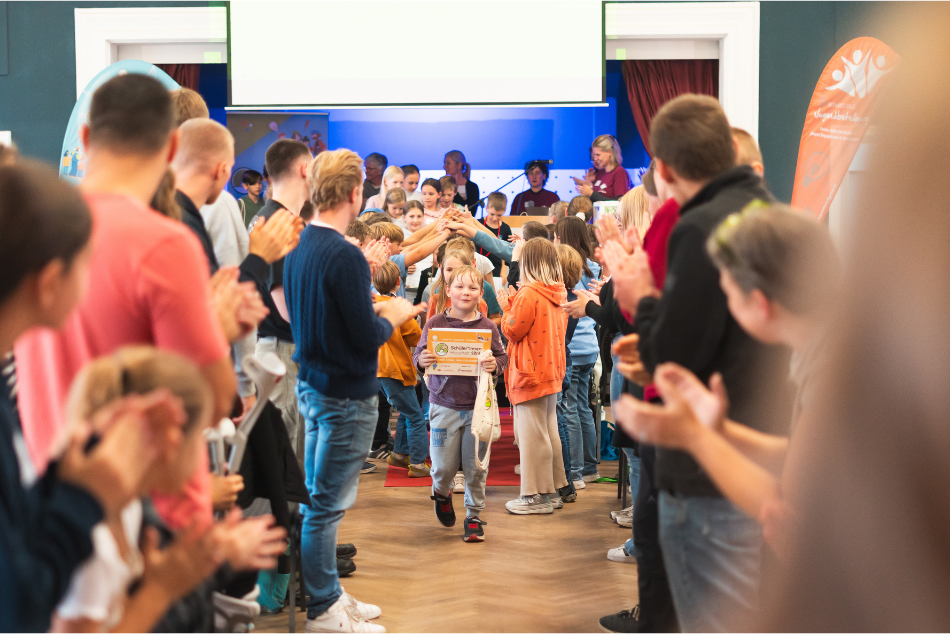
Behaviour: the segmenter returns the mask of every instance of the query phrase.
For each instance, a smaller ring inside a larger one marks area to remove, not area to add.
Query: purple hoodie
[[[458,411],[474,410],[477,391],[477,377],[459,376],[430,375],[428,382],[430,403]],[[491,330],[492,334],[491,350],[496,362],[495,376],[502,376],[508,363],[508,356],[503,346],[498,329],[492,321],[478,313],[473,321],[463,321],[441,313],[433,316],[425,325],[418,345],[413,354],[413,362],[419,369],[418,356],[426,349],[429,328],[457,328]]]

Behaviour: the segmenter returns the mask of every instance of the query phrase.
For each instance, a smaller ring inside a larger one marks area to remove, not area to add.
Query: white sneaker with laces
[[[305,632],[312,633],[360,633],[381,634],[386,632],[385,627],[367,621],[359,612],[355,606],[351,604],[344,594],[324,613],[312,619],[307,619]]]
[[[632,528],[633,517],[632,513],[629,515],[622,515],[618,516],[615,520],[617,524],[621,527],[626,528]]]
[[[465,493],[465,481],[463,473],[457,473],[454,478],[453,483],[453,493]]]
[[[353,606],[360,614],[363,618],[369,620],[378,618],[382,613],[381,608],[375,605],[362,602],[356,599],[344,590],[341,585],[341,590],[343,590],[343,596],[350,606]]]
[[[591,483],[596,481],[597,480],[601,477],[598,472],[594,474],[586,475],[582,475],[582,480],[587,483]]]
[[[572,482],[574,486],[575,490],[585,489],[586,485],[585,481],[583,479],[579,480],[576,480]]]
[[[620,547],[608,550],[607,557],[610,561],[625,563],[636,563],[636,558],[627,554],[623,545]]]
[[[633,510],[633,505],[625,508],[619,511],[611,511],[610,515],[611,519],[616,520],[619,516],[628,515],[632,516]]]
[[[549,499],[555,510],[563,508],[564,504],[563,499],[559,496],[553,496]]]
[[[539,494],[528,496],[522,496],[506,503],[506,508],[510,513],[522,515],[533,514],[551,514],[554,510],[554,506],[548,498]]]

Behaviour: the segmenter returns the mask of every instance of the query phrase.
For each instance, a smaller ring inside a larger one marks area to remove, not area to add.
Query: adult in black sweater
[[[706,382],[715,371],[722,375],[730,396],[730,417],[762,431],[777,432],[789,419],[774,397],[788,369],[785,351],[758,344],[742,330],[729,313],[725,296],[719,286],[718,273],[704,250],[708,236],[729,214],[739,211],[754,199],[772,200],[760,177],[748,167],[735,167],[710,180],[681,207],[681,218],[670,237],[668,251],[668,273],[662,297],[645,297],[638,302],[633,326],[640,338],[639,351],[646,370],[652,373],[660,362],[678,362]],[[659,488],[660,540],[678,617],[684,631],[715,631],[729,628],[730,619],[751,613],[756,604],[762,535],[755,522],[725,500],[697,463],[685,453],[657,448],[654,484]],[[701,556],[684,556],[697,542],[705,545]],[[705,524],[697,518],[713,514],[719,520]],[[693,594],[686,594],[685,587],[692,587]]]

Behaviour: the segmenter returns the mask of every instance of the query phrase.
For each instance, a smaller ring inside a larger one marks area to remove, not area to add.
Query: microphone
[[[529,160],[529,164],[545,163],[546,164],[551,165],[555,162],[554,161],[550,159],[544,160],[546,159],[538,159],[530,161]]]

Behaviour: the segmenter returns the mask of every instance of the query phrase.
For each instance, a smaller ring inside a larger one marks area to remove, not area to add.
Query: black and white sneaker
[[[639,605],[630,610],[622,610],[621,612],[603,617],[599,620],[602,629],[607,632],[622,634],[636,634],[639,630],[639,620],[640,608]]]
[[[464,530],[463,541],[468,542],[483,542],[485,539],[483,525],[488,524],[477,517],[466,517],[464,524]]]
[[[438,495],[433,495],[429,498],[435,501],[435,513],[437,518],[443,526],[448,527],[454,526],[456,522],[456,517],[451,496],[447,497],[443,497]]]
[[[394,446],[389,444],[384,444],[369,453],[368,458],[376,460],[386,460],[392,452]]]
[[[378,466],[374,464],[366,461],[360,471],[361,474],[366,474],[371,473],[377,471]]]

